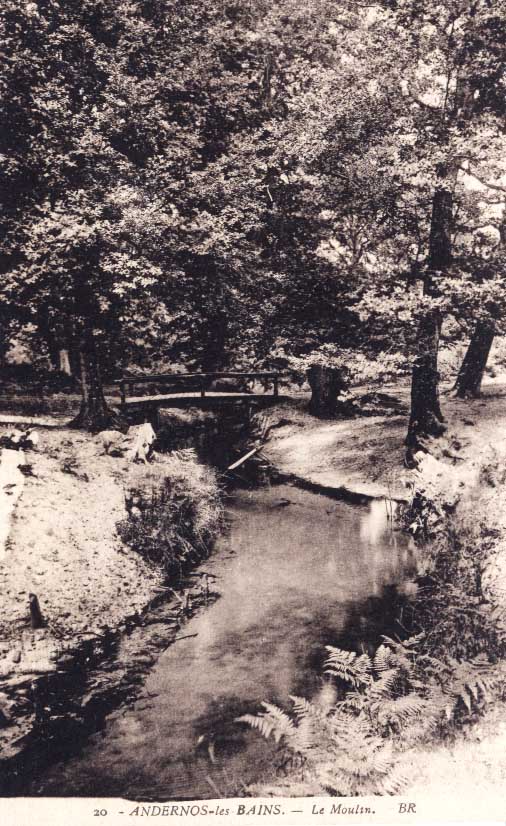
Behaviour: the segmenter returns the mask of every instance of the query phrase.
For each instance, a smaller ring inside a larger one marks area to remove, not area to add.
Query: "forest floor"
[[[305,411],[303,401],[293,406],[280,405],[269,412],[269,422],[273,427],[263,452],[281,472],[293,475],[323,488],[343,489],[370,497],[389,497],[401,500],[407,499],[414,474],[404,466],[404,440],[407,432],[410,388],[408,382],[382,387],[380,394],[366,393],[366,399],[373,395],[373,404],[360,405],[361,395],[357,394],[358,406],[362,407],[362,415],[335,421],[318,420]],[[463,462],[472,461],[486,449],[503,440],[506,423],[506,377],[485,381],[482,398],[474,400],[460,400],[450,394],[450,387],[443,387],[441,401],[448,428],[445,438],[434,444],[434,453],[444,461],[446,452],[456,453]],[[375,394],[379,400],[374,403]]]
[[[59,725],[61,719],[79,724],[80,692],[86,692],[87,672],[103,662],[135,628],[143,623],[147,611],[165,610],[172,624],[161,641],[166,646],[179,626],[181,599],[166,587],[167,575],[161,564],[153,564],[119,539],[117,525],[127,520],[125,493],[144,490],[149,497],[168,476],[182,507],[190,503],[197,528],[215,532],[213,502],[220,513],[219,492],[212,475],[202,478],[200,465],[190,455],[184,459],[158,455],[152,464],[135,464],[130,459],[106,454],[103,440],[44,419],[35,429],[39,443],[32,449],[0,449],[0,751],[4,780],[9,776],[7,766],[16,766],[35,737],[43,703],[45,725]],[[140,680],[138,670],[145,668],[146,650],[136,651],[129,647],[125,663],[115,660],[108,681],[98,677],[98,693],[83,700],[83,726],[86,722],[86,703],[97,700],[104,706]],[[32,629],[30,617],[30,595],[37,595],[44,626]],[[0,437],[13,428],[0,424]],[[76,693],[76,702],[70,697],[69,688]]]

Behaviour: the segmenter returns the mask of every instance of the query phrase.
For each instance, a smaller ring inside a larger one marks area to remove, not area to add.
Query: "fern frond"
[[[448,703],[451,708],[451,717],[456,712],[460,701],[470,714],[473,710],[473,707],[479,703],[480,699],[485,703],[491,702],[498,688],[504,684],[504,677],[503,668],[479,660],[462,663],[454,663],[454,670],[448,686],[443,685],[443,691],[452,698]]]
[[[365,695],[357,691],[348,691],[343,700],[338,704],[340,709],[344,710],[349,709],[357,712],[361,711],[364,707],[366,703],[367,699]]]
[[[392,655],[391,651],[388,647],[384,645],[380,645],[378,648],[374,657],[374,668],[377,673],[383,672],[391,668]]]
[[[394,761],[392,745],[389,743],[374,753],[372,761],[372,767],[375,772],[382,775],[386,774],[391,770],[393,761]]]
[[[263,712],[264,717],[272,721],[274,727],[273,732],[274,737],[277,743],[281,738],[281,737],[293,734],[295,728],[295,724],[288,714],[279,707],[273,704],[265,702],[261,702],[266,712]]]
[[[389,724],[401,728],[426,712],[427,708],[427,701],[415,693],[411,693],[402,697],[384,702],[378,715],[378,720],[383,724]]]
[[[400,675],[399,669],[390,669],[385,671],[384,671],[379,679],[373,682],[368,691],[367,697],[372,701],[374,701],[382,698],[391,697],[394,693],[394,688],[399,681]]]
[[[269,703],[263,702],[262,705],[265,710],[256,715],[248,714],[236,718],[236,722],[242,722],[259,731],[262,736],[267,739],[272,735],[277,743],[284,737],[288,737],[293,736],[295,729],[295,725],[291,718],[279,707]]]
[[[364,653],[357,657],[354,663],[354,668],[357,673],[358,674],[363,676],[365,683],[369,682],[372,678],[371,674],[373,665],[371,659],[368,654]]]
[[[408,768],[400,763],[392,768],[390,772],[381,781],[378,791],[380,794],[399,795],[403,792],[412,781],[412,776]]]
[[[330,646],[326,646],[328,654],[325,664],[325,673],[330,673],[344,681],[356,687],[368,685],[372,681],[371,670],[371,661],[367,654],[359,656],[355,653]]]
[[[414,653],[413,651],[425,637],[425,632],[420,633],[412,636],[406,640],[401,641],[395,640],[386,635],[382,635],[382,638],[385,644],[397,653],[407,653],[409,648],[409,654]]]
[[[299,718],[304,718],[308,716],[313,716],[319,718],[323,716],[322,712],[315,703],[294,695],[290,695],[290,699],[293,703],[295,715]]]
[[[289,746],[295,751],[303,755],[309,755],[310,752],[318,748],[323,749],[328,746],[327,740],[324,729],[318,719],[310,716],[306,716],[301,719],[293,737],[289,741]]]
[[[265,739],[269,738],[274,728],[273,722],[261,714],[256,715],[250,714],[246,714],[239,717],[235,718],[235,722],[244,723],[257,730]]]

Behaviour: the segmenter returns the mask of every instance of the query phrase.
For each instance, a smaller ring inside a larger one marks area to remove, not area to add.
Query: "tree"
[[[442,294],[441,276],[448,275],[452,265],[452,241],[455,186],[463,158],[472,157],[474,164],[483,158],[483,145],[477,145],[476,132],[485,126],[498,130],[498,106],[489,84],[491,76],[480,77],[479,66],[487,65],[496,80],[498,50],[502,52],[498,39],[501,23],[496,11],[486,2],[477,1],[463,4],[443,3],[434,13],[413,4],[410,17],[411,36],[415,27],[418,36],[425,37],[423,63],[434,70],[431,102],[421,100],[421,108],[430,110],[425,124],[432,127],[441,147],[436,165],[438,181],[434,192],[427,266],[424,278],[424,294],[429,300],[420,322],[418,341],[418,352],[413,369],[410,419],[406,443],[408,464],[412,464],[414,453],[423,446],[426,436],[439,436],[445,430],[439,402],[437,358],[441,325],[441,317],[438,302]],[[434,105],[442,78],[444,78],[444,93],[441,104]],[[427,50],[430,41],[433,47],[432,54]],[[437,125],[432,120],[437,112]]]
[[[455,388],[457,396],[461,398],[477,398],[480,394],[483,377],[489,355],[495,335],[495,327],[491,321],[480,320],[477,323],[456,380]]]
[[[408,462],[412,461],[414,452],[420,448],[420,437],[441,435],[445,430],[439,397],[438,353],[441,328],[441,315],[437,302],[438,296],[437,275],[448,270],[451,264],[451,235],[453,219],[453,200],[452,181],[448,182],[448,170],[443,167],[440,171],[441,183],[434,194],[433,201],[427,268],[423,284],[424,295],[428,298],[428,307],[422,311],[417,340],[418,352],[414,360],[412,377],[410,418],[406,440]]]
[[[83,410],[78,422],[100,427],[107,419],[100,379],[124,368],[166,368],[174,363],[197,369],[273,364],[309,356],[325,346],[369,359],[396,349],[405,358],[428,351],[415,366],[412,435],[415,442],[442,423],[437,398],[437,350],[443,313],[465,311],[452,297],[468,272],[458,256],[454,217],[465,201],[462,168],[489,175],[490,134],[499,135],[501,32],[499,15],[482,0],[473,5],[446,0],[435,10],[413,0],[379,4],[364,14],[361,3],[321,0],[217,5],[204,0],[135,0],[127,5],[104,0],[20,4],[7,0],[2,13],[6,66],[2,116],[14,126],[2,139],[9,187],[2,217],[0,315],[19,324],[34,324],[53,361],[83,375]],[[413,332],[415,319],[421,318],[418,345]]]
[[[473,235],[473,250],[467,250],[466,262],[472,266],[475,293],[467,296],[467,315],[476,320],[469,344],[455,383],[455,388],[458,398],[475,398],[480,396],[482,381],[490,352],[496,333],[501,330],[505,309],[505,287],[503,274],[505,263],[505,218],[503,197],[498,201],[493,201],[485,218],[481,217],[481,223]],[[487,203],[491,202],[488,196]]]

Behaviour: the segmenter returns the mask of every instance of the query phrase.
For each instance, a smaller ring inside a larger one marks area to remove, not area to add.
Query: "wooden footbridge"
[[[124,376],[115,382],[119,387],[121,399],[120,409],[123,414],[141,416],[157,421],[160,408],[181,408],[196,407],[207,410],[232,406],[242,406],[249,411],[256,407],[266,407],[286,398],[279,393],[279,382],[283,374],[276,372],[221,372],[211,373],[163,374],[136,376]],[[263,392],[256,392],[259,382],[263,387]]]

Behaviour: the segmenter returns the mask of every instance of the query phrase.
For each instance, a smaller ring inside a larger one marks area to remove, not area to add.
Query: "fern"
[[[415,719],[423,715],[427,710],[427,701],[413,692],[404,696],[384,702],[378,712],[378,721],[384,725],[389,725],[400,731],[404,727],[409,724]]]
[[[480,660],[475,660],[468,663],[456,663],[453,670],[452,679],[448,686],[442,688],[448,696],[445,708],[448,720],[464,707],[469,714],[478,709],[479,705],[485,705],[493,699],[498,688],[502,688],[505,682],[505,673],[504,666],[495,666],[488,663],[484,663]]]
[[[384,645],[380,645],[375,654],[374,659],[374,669],[378,674],[385,671],[389,670],[391,668],[392,660],[392,654],[391,650]]]
[[[407,787],[412,781],[412,777],[407,766],[396,764],[391,770],[383,779],[379,790],[379,794],[398,795],[402,794]]]
[[[398,668],[391,668],[388,670],[383,672],[379,678],[371,683],[368,690],[367,695],[370,701],[378,700],[387,697],[393,696],[395,688],[399,681],[400,676]]]
[[[325,672],[348,686],[349,690],[335,702],[324,705],[296,696],[291,697],[293,709],[290,715],[273,704],[263,703],[263,710],[258,715],[245,715],[238,719],[258,731],[266,738],[272,737],[298,759],[309,788],[337,795],[400,794],[410,782],[409,771],[402,763],[402,752],[427,741],[439,729],[453,722],[457,714],[471,714],[489,700],[497,690],[503,690],[506,683],[506,666],[494,666],[480,659],[467,664],[451,660],[443,662],[418,651],[424,635],[417,635],[404,642],[385,637],[373,657],[328,646]]]
[[[420,632],[420,634],[414,635],[403,641],[396,641],[386,635],[382,635],[382,639],[389,645],[391,649],[398,653],[405,653],[409,648],[414,654],[414,649],[426,638],[425,632]]]
[[[368,685],[371,681],[371,659],[365,654],[358,656],[356,653],[347,651],[331,646],[325,646],[328,652],[328,656],[325,665],[325,673],[329,673],[356,687]]]
[[[265,711],[257,715],[247,714],[235,719],[238,722],[243,722],[258,730],[266,740],[272,735],[275,741],[280,742],[281,738],[293,736],[295,729],[295,725],[289,715],[280,708],[273,704],[262,702]]]

